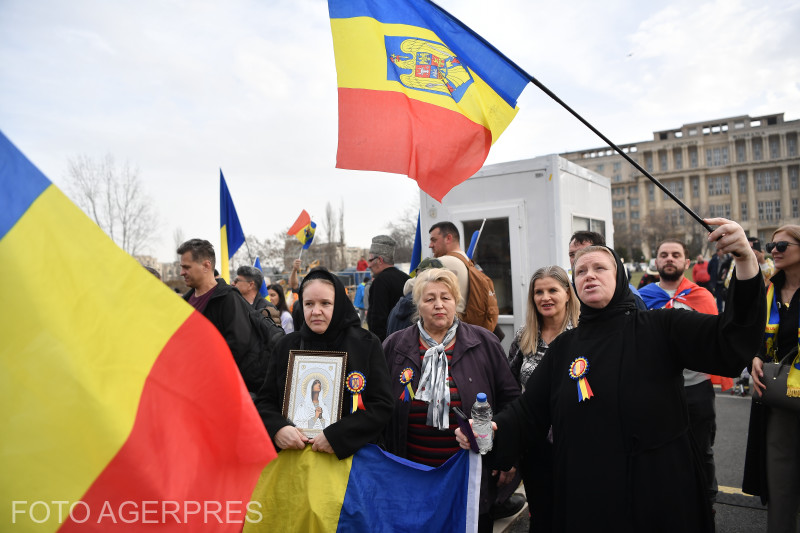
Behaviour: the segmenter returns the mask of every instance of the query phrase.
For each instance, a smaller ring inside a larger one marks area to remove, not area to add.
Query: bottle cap
[[[479,402],[486,402],[487,400],[486,394],[482,392],[481,392],[477,394],[476,399]]]

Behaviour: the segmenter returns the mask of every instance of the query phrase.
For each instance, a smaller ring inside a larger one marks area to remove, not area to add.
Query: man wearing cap
[[[396,243],[392,238],[386,235],[373,237],[367,261],[373,276],[373,281],[369,292],[367,322],[369,330],[379,337],[382,342],[385,338],[388,316],[391,310],[403,294],[403,287],[409,276],[394,267],[394,255]]]

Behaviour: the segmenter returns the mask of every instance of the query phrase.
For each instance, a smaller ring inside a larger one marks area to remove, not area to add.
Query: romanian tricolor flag
[[[466,26],[427,0],[328,0],[339,88],[339,143],[336,167],[359,170],[374,170],[404,174],[417,181],[420,188],[439,202],[451,188],[472,176],[484,163],[491,147],[515,116],[517,99],[528,82],[528,77]]]
[[[3,530],[27,531],[118,530],[199,531],[212,521],[215,531],[239,531],[260,471],[276,454],[224,340],[213,325],[121,250],[0,133],[0,276],[6,281],[0,323],[0,502]]]
[[[481,456],[462,450],[437,469],[396,457],[373,445],[366,445],[353,456],[340,461],[335,455],[312,451],[309,445],[303,450],[284,450],[264,470],[252,497],[252,501],[260,503],[259,509],[280,510],[268,513],[251,513],[248,517],[252,521],[245,524],[244,533],[368,531],[421,531],[477,532],[481,471]]]
[[[220,168],[220,216],[221,236],[220,259],[220,274],[226,282],[230,283],[230,270],[229,261],[245,241],[245,237],[229,191],[222,172]]]
[[[316,224],[311,220],[310,216],[306,210],[303,210],[295,222],[290,228],[287,233],[287,235],[294,235],[302,245],[302,249],[305,250],[309,248],[313,240],[316,229]]]

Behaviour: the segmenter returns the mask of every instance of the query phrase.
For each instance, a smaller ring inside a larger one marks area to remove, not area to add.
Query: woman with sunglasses
[[[800,508],[800,416],[797,412],[753,402],[751,412],[743,485],[743,492],[761,496],[762,502],[768,505],[768,533],[800,531],[798,527],[798,512]],[[793,352],[787,390],[787,396],[800,397],[800,358],[797,354],[800,317],[800,225],[786,225],[773,232],[772,241],[766,244],[766,251],[772,254],[776,270],[767,291],[768,316],[763,345],[752,363],[752,374],[756,396],[760,396],[767,385],[763,381],[763,361],[778,361]]]

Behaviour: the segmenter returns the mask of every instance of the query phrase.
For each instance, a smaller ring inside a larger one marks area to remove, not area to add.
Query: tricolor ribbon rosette
[[[586,358],[582,357],[577,357],[570,365],[569,374],[570,378],[577,381],[578,395],[579,403],[593,397],[593,393],[589,384],[585,376],[589,368],[589,364]]]
[[[355,413],[358,408],[366,410],[360,393],[364,390],[366,383],[366,379],[363,373],[355,371],[347,375],[346,380],[346,386],[352,395],[352,400],[351,413]]]
[[[410,400],[414,399],[414,393],[411,385],[414,375],[413,369],[406,367],[401,373],[399,379],[400,383],[406,386],[401,394],[400,399],[405,402],[409,402]]]

